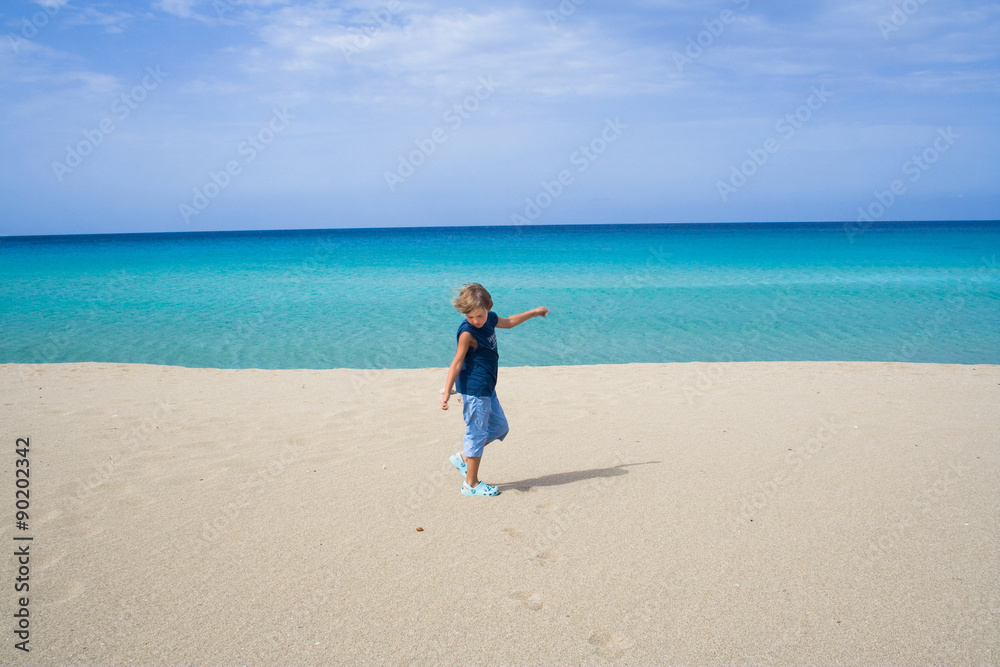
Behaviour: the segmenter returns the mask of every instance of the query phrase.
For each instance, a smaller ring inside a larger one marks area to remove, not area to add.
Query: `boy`
[[[494,440],[503,440],[508,432],[508,424],[495,392],[498,369],[498,355],[494,327],[509,329],[533,317],[549,315],[549,309],[541,307],[507,318],[499,317],[491,310],[493,303],[489,292],[478,283],[470,283],[463,286],[452,305],[467,317],[457,332],[458,345],[456,355],[449,368],[445,386],[442,391],[441,408],[447,410],[452,388],[455,383],[463,405],[463,418],[467,422],[462,451],[451,456],[450,461],[465,478],[461,494],[473,496],[499,496],[499,489],[479,480],[478,473],[483,450],[486,444]]]

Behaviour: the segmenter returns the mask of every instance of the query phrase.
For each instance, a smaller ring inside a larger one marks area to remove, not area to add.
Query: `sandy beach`
[[[2,365],[3,509],[2,610],[6,620],[0,664],[66,665],[599,664],[999,664],[1000,653],[1000,367],[885,363],[781,363],[501,367],[498,392],[512,428],[508,438],[485,451],[480,476],[503,491],[498,498],[465,498],[447,456],[459,449],[463,424],[457,399],[446,413],[437,404],[446,370],[223,370],[116,364]],[[29,438],[30,504],[25,531],[15,525],[16,439]],[[30,654],[17,649],[11,620],[28,596]],[[15,593],[19,547],[30,544],[30,593]]]

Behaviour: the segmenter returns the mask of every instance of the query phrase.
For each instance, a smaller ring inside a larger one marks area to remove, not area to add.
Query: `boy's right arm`
[[[472,334],[463,331],[459,337],[456,354],[449,368],[444,388],[441,391],[441,409],[447,410],[450,396],[453,392],[454,385],[462,366],[467,352],[473,340]]]

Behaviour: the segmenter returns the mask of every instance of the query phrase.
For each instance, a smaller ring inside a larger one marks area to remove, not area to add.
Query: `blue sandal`
[[[452,455],[449,459],[451,463],[460,473],[464,478],[467,474],[467,465],[463,458],[460,452]]]
[[[499,495],[500,493],[496,486],[489,485],[482,481],[474,488],[469,486],[468,483],[463,483],[463,487],[461,493],[468,496],[479,496],[490,497]]]

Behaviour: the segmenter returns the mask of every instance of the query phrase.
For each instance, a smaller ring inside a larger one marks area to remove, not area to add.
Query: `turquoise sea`
[[[502,366],[649,362],[775,360],[851,360],[1000,364],[1000,222],[942,222],[938,223],[878,223],[865,230],[845,224],[733,224],[476,227],[0,238],[0,362],[129,362],[224,368],[418,368],[447,366],[454,354],[455,332],[462,317],[449,305],[455,289],[472,280],[488,287],[499,315],[510,315],[544,304],[553,314],[498,334]]]

